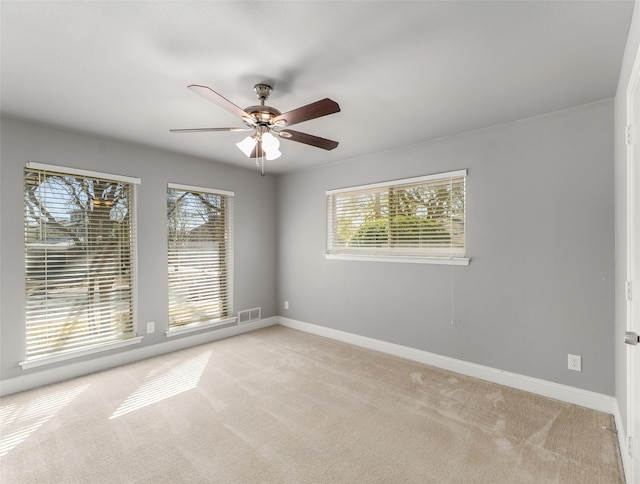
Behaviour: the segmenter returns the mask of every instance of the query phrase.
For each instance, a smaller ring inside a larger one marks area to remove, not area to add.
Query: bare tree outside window
[[[167,193],[168,275],[169,301],[169,329],[194,324],[209,323],[226,318],[231,314],[230,293],[231,229],[232,197],[225,195],[200,191],[169,188]]]
[[[127,182],[66,174],[26,168],[24,177],[26,288],[27,359],[50,355],[58,352],[75,350],[133,336],[132,266],[133,260],[132,213],[133,185]]]

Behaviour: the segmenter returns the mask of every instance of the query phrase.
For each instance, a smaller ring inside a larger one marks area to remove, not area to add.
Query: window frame
[[[467,197],[466,193],[467,173],[466,169],[452,171],[407,178],[354,186],[326,190],[327,222],[326,247],[325,258],[331,260],[346,260],[376,262],[387,262],[456,265],[468,265],[471,261],[467,255],[466,238],[467,233],[466,222],[466,211]],[[387,188],[399,188],[454,179],[455,178],[463,178],[464,210],[463,216],[464,236],[463,255],[452,255],[450,248],[431,248],[427,249],[414,247],[335,247],[334,240],[334,226],[336,222],[336,209],[335,196],[345,194],[356,194],[360,192],[372,192]]]
[[[168,328],[165,332],[166,337],[171,337],[202,330],[226,327],[237,322],[237,318],[234,314],[233,287],[234,253],[234,199],[235,195],[233,191],[174,183],[168,183],[166,192],[168,200],[170,190],[224,196],[226,201],[225,218],[225,273],[226,279],[225,283],[227,315],[216,319],[202,322],[195,322],[182,325],[172,325],[170,317],[168,317]],[[169,268],[170,251],[169,244],[169,233],[167,228],[167,263]],[[169,294],[167,311],[171,311],[172,300]],[[167,286],[169,290],[170,281],[168,277]],[[167,213],[167,223],[169,222]]]
[[[55,174],[65,177],[74,177],[78,179],[89,178],[107,181],[131,184],[128,205],[128,213],[130,228],[129,244],[130,270],[129,280],[131,332],[123,333],[122,338],[110,340],[88,342],[86,345],[64,350],[52,351],[38,355],[30,356],[28,350],[27,324],[28,314],[26,290],[27,286],[28,269],[26,210],[25,204],[23,200],[23,218],[25,222],[24,244],[25,296],[25,334],[24,351],[25,359],[18,364],[23,370],[51,364],[140,343],[144,337],[138,336],[137,303],[137,239],[136,235],[137,217],[137,187],[141,182],[140,178],[81,169],[35,162],[26,162],[23,172],[32,171],[38,171]],[[23,198],[27,188],[25,176],[22,188]]]

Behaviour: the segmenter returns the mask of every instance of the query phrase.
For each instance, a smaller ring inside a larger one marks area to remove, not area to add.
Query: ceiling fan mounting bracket
[[[258,98],[262,103],[269,97],[273,89],[274,88],[270,85],[265,83],[259,83],[254,85],[254,91],[255,91]]]

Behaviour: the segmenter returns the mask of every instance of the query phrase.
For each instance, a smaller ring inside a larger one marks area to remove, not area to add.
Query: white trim
[[[53,165],[36,162],[27,162],[26,167],[30,169],[41,170],[69,175],[88,177],[112,180],[117,181],[134,184],[141,184],[141,179],[136,177],[125,176],[92,171],[81,169],[68,167],[64,167]]]
[[[236,240],[235,217],[235,199],[231,197],[227,199],[226,208],[226,228],[227,236],[225,241],[226,249],[225,263],[227,292],[226,291],[227,301],[227,305],[230,313],[233,313],[235,295],[234,294],[235,249]]]
[[[313,324],[303,322],[283,317],[278,317],[279,324],[291,328],[399,357],[476,378],[581,406],[610,414],[615,414],[616,401],[614,397],[561,384],[509,372],[436,354],[421,350],[383,341]]]
[[[235,196],[234,192],[230,191],[200,187],[193,186],[174,183],[168,183],[168,189],[173,189],[193,192],[197,192],[213,194],[228,196],[233,197]]]
[[[613,416],[615,423],[619,448],[625,476],[629,479],[631,470],[631,458],[628,452],[628,446],[626,434],[622,419],[618,401],[616,400],[614,404]]]
[[[202,330],[209,329],[220,326],[230,324],[236,323],[238,317],[232,317],[204,323],[195,323],[187,325],[171,328],[165,332],[166,337],[172,337],[194,332]]]
[[[419,183],[450,178],[462,177],[467,175],[467,169],[428,175],[382,182],[356,186],[333,189],[330,189],[325,192],[327,196],[347,192],[365,190],[410,184]]]
[[[276,317],[271,317],[239,326],[231,326],[210,332],[186,336],[182,338],[175,338],[151,345],[139,347],[135,349],[84,361],[72,362],[63,366],[25,374],[19,377],[0,381],[0,396],[4,396],[100,371],[149,358],[226,338],[274,325],[278,322]]]
[[[378,262],[416,263],[421,264],[457,265],[469,265],[471,259],[467,258],[453,257],[423,257],[417,256],[413,257],[407,256],[361,255],[345,254],[325,253],[324,257],[329,260],[346,260],[355,261]]]
[[[139,245],[138,238],[138,189],[134,186],[132,190],[131,211],[130,215],[131,219],[131,242],[132,246],[131,261],[131,291],[133,327],[133,333],[139,334],[138,328],[139,324],[139,314],[138,310],[139,306],[139,271],[139,253],[138,249]]]
[[[637,288],[640,284],[640,263],[637,259],[637,245],[640,240],[640,226],[637,207],[640,201],[640,175],[637,171],[640,166],[640,140],[638,136],[640,132],[640,122],[635,106],[640,88],[640,50],[636,50],[626,92],[626,124],[625,128],[626,148],[626,265],[625,284],[630,284],[633,294],[626,298],[626,313],[625,330],[640,332],[640,294]],[[640,399],[640,390],[639,375],[635,374],[640,365],[640,348],[624,345],[626,353],[626,428],[621,428],[626,431],[624,440],[620,445],[626,475],[630,482],[640,482],[640,459],[638,442],[640,435],[635,435],[640,427],[640,411],[637,407],[637,403]],[[633,438],[633,455],[630,454],[628,438]]]
[[[48,356],[31,360],[27,360],[19,363],[19,366],[24,370],[52,364],[106,351],[136,344],[139,344],[144,337],[138,336],[123,340],[97,345],[80,350],[76,350],[58,354],[52,356]]]

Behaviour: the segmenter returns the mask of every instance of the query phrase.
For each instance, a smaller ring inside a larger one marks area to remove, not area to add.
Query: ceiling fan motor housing
[[[245,108],[245,111],[255,119],[258,125],[265,126],[270,125],[273,118],[280,115],[280,111],[272,107],[265,105],[265,103],[273,89],[271,85],[263,83],[254,84],[254,90],[261,104]]]
[[[250,106],[244,109],[246,112],[254,117],[259,125],[268,125],[273,118],[280,115],[281,113],[280,111],[272,107],[264,105],[256,105],[254,106]]]

